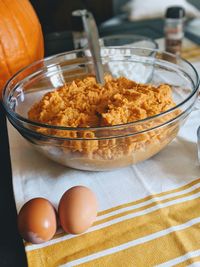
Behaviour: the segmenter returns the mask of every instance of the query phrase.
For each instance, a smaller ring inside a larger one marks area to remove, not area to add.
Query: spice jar
[[[177,55],[180,55],[181,52],[182,42],[184,35],[184,23],[185,11],[182,7],[176,6],[172,6],[174,7],[169,7],[166,12],[165,19],[165,30],[164,28],[165,36],[165,47],[166,51]]]

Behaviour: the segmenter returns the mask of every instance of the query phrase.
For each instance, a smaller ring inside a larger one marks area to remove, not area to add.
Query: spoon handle
[[[97,83],[104,84],[104,75],[102,63],[101,58],[99,40],[99,36],[97,27],[93,16],[92,13],[86,10],[77,10],[72,13],[75,16],[80,16],[82,17],[84,29],[86,33],[88,41],[88,45],[92,55],[95,71]]]

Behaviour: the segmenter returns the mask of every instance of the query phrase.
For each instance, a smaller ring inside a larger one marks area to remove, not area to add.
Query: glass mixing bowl
[[[15,75],[7,84],[3,92],[3,103],[9,120],[22,136],[34,147],[39,151],[55,161],[72,168],[84,170],[97,171],[101,171],[114,169],[130,165],[147,159],[154,155],[160,151],[175,138],[180,128],[189,114],[197,97],[199,81],[198,75],[195,69],[190,63],[183,59],[167,53],[155,50],[125,47],[121,48],[117,47],[111,47],[107,48],[101,48],[101,54],[103,67],[105,73],[109,73],[116,77],[123,76],[140,83],[150,83],[154,85],[167,84],[171,85],[173,99],[176,104],[174,107],[162,113],[140,120],[124,124],[110,126],[79,128],[42,124],[28,119],[28,111],[33,104],[41,99],[44,94],[48,92],[53,91],[77,78],[81,79],[91,74],[94,74],[94,65],[89,51],[86,49],[69,52],[53,56],[37,62],[24,69]]]

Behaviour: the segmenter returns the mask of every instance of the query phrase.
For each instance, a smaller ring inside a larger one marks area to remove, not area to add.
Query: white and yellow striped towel
[[[13,177],[13,184],[16,203],[18,211],[23,204],[31,198],[41,196],[49,199],[56,207],[60,198],[64,191],[73,186],[79,184],[88,186],[96,193],[99,203],[99,211],[97,219],[93,226],[86,233],[77,236],[59,233],[49,242],[39,245],[25,244],[29,267],[77,266],[92,267],[160,266],[200,266],[200,169],[197,158],[196,133],[197,129],[200,124],[200,111],[196,108],[192,112],[188,120],[180,132],[177,138],[162,151],[151,159],[133,166],[110,172],[91,172],[72,170],[59,165],[49,160],[32,149],[14,129],[8,124]]]

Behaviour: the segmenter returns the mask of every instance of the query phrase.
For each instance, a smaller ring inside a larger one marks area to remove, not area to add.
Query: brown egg
[[[46,199],[42,198],[35,198],[30,200],[21,208],[21,209],[18,216],[18,228],[21,235],[26,241],[37,244],[45,242],[51,239],[54,235],[56,231],[57,226],[56,223],[56,213],[55,209],[51,203]]]
[[[93,223],[96,217],[97,213],[97,201],[95,196],[93,192],[89,188],[82,186],[75,186],[66,191],[63,195],[60,201],[58,211],[61,225],[64,231],[71,234],[79,234],[87,230]]]

